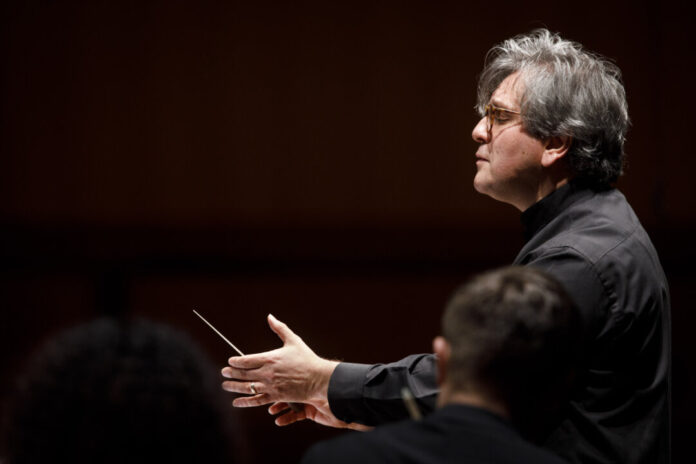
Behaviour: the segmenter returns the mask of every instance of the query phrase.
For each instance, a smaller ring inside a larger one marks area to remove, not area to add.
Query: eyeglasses
[[[507,122],[508,118],[505,113],[521,115],[521,112],[503,108],[498,107],[490,103],[484,107],[484,112],[486,119],[487,126],[486,127],[487,131],[490,133],[496,121],[499,123]]]

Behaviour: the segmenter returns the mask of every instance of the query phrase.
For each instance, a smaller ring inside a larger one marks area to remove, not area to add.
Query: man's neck
[[[565,177],[559,180],[555,181],[549,181],[540,185],[537,194],[535,202],[536,203],[556,190],[569,182],[569,177]]]
[[[509,417],[508,409],[501,403],[490,399],[475,392],[450,391],[447,385],[442,385],[437,404],[438,408],[452,404],[458,404],[476,407],[487,410],[495,414],[505,418]]]
[[[517,207],[521,212],[523,212],[530,207],[570,181],[570,177],[565,176],[560,178],[556,178],[548,177],[541,180],[538,185],[534,194],[529,196],[528,200],[522,203],[513,203],[513,206]]]

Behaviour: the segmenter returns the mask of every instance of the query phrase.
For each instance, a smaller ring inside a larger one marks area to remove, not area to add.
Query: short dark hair
[[[576,179],[591,186],[606,187],[617,180],[623,171],[625,136],[630,123],[625,92],[618,66],[597,54],[585,50],[581,44],[567,40],[545,29],[537,29],[528,34],[518,35],[495,46],[489,51],[484,68],[479,79],[477,108],[481,114],[496,88],[509,75],[519,71],[524,88],[521,104],[521,114],[525,129],[533,136],[542,139],[558,136],[569,136],[573,139],[567,158]]]
[[[208,360],[188,337],[166,326],[143,321],[121,322],[110,319],[101,319],[63,332],[46,343],[32,360],[19,383],[16,395],[10,405],[6,426],[7,459],[9,464],[80,462],[117,463],[188,462],[227,463],[235,461],[234,423],[230,423],[231,411],[226,411],[217,373]]]
[[[568,376],[576,362],[579,342],[579,320],[577,310],[561,285],[554,279],[542,271],[530,267],[512,266],[479,275],[456,291],[446,308],[442,321],[443,335],[452,348],[446,377],[453,390],[483,393],[507,406],[514,421],[521,422],[525,420],[526,406],[538,399],[549,404],[551,394],[560,393],[559,387],[568,382]]]

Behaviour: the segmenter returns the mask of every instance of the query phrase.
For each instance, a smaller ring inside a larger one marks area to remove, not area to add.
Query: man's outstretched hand
[[[229,359],[229,366],[222,369],[222,375],[230,380],[224,381],[222,387],[227,391],[249,395],[236,398],[233,402],[234,407],[254,407],[274,403],[268,410],[273,414],[278,414],[287,409],[289,403],[304,403],[304,408],[300,411],[291,410],[276,418],[276,425],[286,425],[300,420],[309,419],[321,424],[334,427],[347,427],[359,429],[363,427],[357,424],[348,424],[337,419],[330,410],[327,397],[329,381],[338,362],[324,359],[316,355],[288,326],[269,314],[267,319],[271,330],[277,334],[283,343],[283,347],[267,352],[242,356],[234,356]]]

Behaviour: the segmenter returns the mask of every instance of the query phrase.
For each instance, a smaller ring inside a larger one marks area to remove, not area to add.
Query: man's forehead
[[[509,75],[501,82],[493,93],[489,102],[495,106],[505,107],[511,109],[518,107],[522,91],[523,85],[519,72],[516,72]]]

